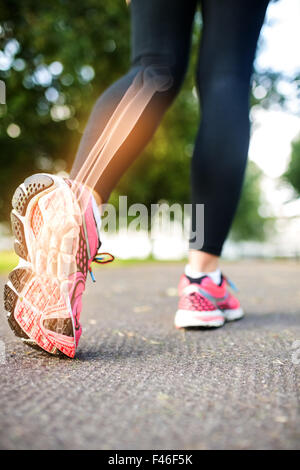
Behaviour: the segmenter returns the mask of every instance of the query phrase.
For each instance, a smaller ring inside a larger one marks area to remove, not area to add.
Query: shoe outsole
[[[21,184],[16,190],[12,199],[12,206],[21,216],[25,215],[27,206],[32,198],[39,193],[53,185],[53,180],[49,177],[45,175],[33,175],[25,180],[23,184],[27,193],[26,195]],[[18,295],[6,284],[4,288],[4,308],[8,313],[7,318],[9,325],[17,337],[29,339],[28,335],[24,332],[17,322],[14,317],[14,311],[16,303],[18,299]],[[25,237],[23,224],[14,213],[11,213],[11,223],[13,232],[16,238],[14,245],[14,249],[17,255],[27,261],[28,252]],[[29,270],[22,268],[16,268],[9,275],[9,279],[18,292],[20,292],[24,286],[30,275]],[[38,181],[41,176],[43,181]]]
[[[50,176],[42,174],[36,174],[26,179],[16,190],[12,199],[13,210],[11,214],[11,219],[12,229],[16,239],[14,246],[16,254],[26,262],[31,262],[29,252],[26,241],[25,230],[23,222],[30,203],[36,204],[33,199],[37,199],[55,188],[55,180]],[[25,286],[31,282],[33,283],[35,278],[36,285],[40,288],[37,273],[30,269],[22,266],[14,269],[9,275],[9,281],[4,288],[4,308],[8,312],[7,317],[8,322],[15,335],[21,338],[24,343],[38,349],[45,349],[52,354],[58,354],[60,350],[49,341],[43,342],[39,345],[27,334],[17,321],[15,317],[15,312],[18,299],[22,299],[22,292]],[[44,326],[50,331],[74,338],[74,326],[71,318],[46,319]]]
[[[24,338],[28,339],[29,337],[28,336],[22,329],[16,321],[14,317],[14,311],[18,297],[16,293],[6,284],[4,288],[4,307],[7,312],[7,317],[8,323],[10,327],[17,337]]]
[[[244,312],[242,308],[240,306],[239,308],[233,309],[229,309],[224,311],[224,315],[227,322],[230,322],[242,319],[244,316]]]
[[[24,216],[29,203],[32,198],[46,189],[52,186],[54,183],[53,179],[50,176],[42,174],[37,174],[29,177],[25,179],[24,183],[17,188],[13,196],[12,201],[12,205],[15,210],[22,216]],[[26,192],[25,195],[24,188]]]
[[[176,328],[180,329],[181,328],[203,327],[208,328],[217,328],[223,326],[225,322],[225,319],[221,312],[217,310],[214,311],[200,312],[178,309],[176,313],[174,323]]]
[[[223,311],[205,312],[193,312],[186,310],[178,310],[176,313],[174,322],[176,328],[191,328],[195,327],[214,328],[222,327],[226,322],[230,322],[238,320],[244,318],[244,312],[241,308]]]

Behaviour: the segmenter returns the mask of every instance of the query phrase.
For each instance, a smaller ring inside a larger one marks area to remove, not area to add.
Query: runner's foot
[[[237,298],[234,297],[228,290],[228,286],[233,285],[225,276],[221,275],[221,281],[217,285],[207,274],[196,280],[189,278],[183,274],[180,280],[178,289],[180,297],[178,309],[175,316],[175,325],[177,328],[192,327],[219,327],[224,325],[225,321],[231,321],[239,319],[243,317],[244,313]]]
[[[100,215],[93,196],[85,189],[80,204],[75,196],[71,181],[60,177],[46,174],[37,174],[28,178],[15,191],[12,202],[13,208],[11,215],[12,228],[16,238],[14,248],[20,259],[18,266],[10,273],[8,281],[4,289],[4,302],[9,324],[17,336],[30,345],[37,346],[55,355],[60,351],[70,357],[74,357],[82,330],[79,320],[82,307],[82,295],[84,291],[87,274],[91,269],[91,261],[102,262],[112,261],[113,257],[107,254],[97,255],[100,244]],[[84,200],[84,212],[81,210]]]

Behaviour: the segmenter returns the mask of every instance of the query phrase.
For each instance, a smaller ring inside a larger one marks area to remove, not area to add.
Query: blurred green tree
[[[288,167],[286,171],[283,176],[283,180],[284,180],[291,184],[297,195],[300,196],[300,138],[293,141],[292,144],[291,155]]]
[[[129,12],[124,0],[87,0],[83,3],[68,0],[34,1],[2,0],[0,18],[0,79],[5,80],[7,92],[7,104],[0,106],[0,135],[1,157],[0,188],[0,220],[8,220],[11,197],[16,186],[27,176],[38,171],[55,172],[69,169],[87,118],[93,103],[101,92],[127,70],[129,62]],[[171,202],[189,202],[189,166],[199,114],[194,85],[194,69],[201,30],[201,17],[199,12],[196,17],[190,67],[181,93],[167,114],[153,140],[130,170],[122,178],[111,199],[117,205],[117,194],[127,194],[130,202],[143,202],[148,205],[167,198]],[[259,196],[258,175],[254,178],[251,174],[247,177],[240,207],[246,208],[238,212],[233,231],[239,237],[260,236],[263,220],[258,214],[259,197],[254,198],[255,191]],[[254,87],[263,87],[266,92],[263,99],[252,97],[252,105],[267,105],[276,95],[274,84],[278,77],[268,73],[263,75],[255,73]],[[247,225],[253,229],[244,230]]]

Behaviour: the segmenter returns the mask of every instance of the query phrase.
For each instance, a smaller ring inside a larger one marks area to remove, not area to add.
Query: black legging
[[[238,203],[246,164],[249,141],[249,90],[256,45],[269,0],[201,0],[203,26],[196,78],[201,104],[201,121],[196,140],[191,168],[192,204],[204,204],[204,243],[201,250],[212,254],[219,255],[228,232]],[[186,70],[188,62],[193,21],[198,0],[131,0],[132,33],[132,66],[128,73],[106,90],[96,102],[83,136],[70,176],[75,177],[82,164],[107,122],[112,113],[139,70],[149,64],[165,64],[170,67],[173,78],[173,85],[169,90],[155,94],[133,130],[98,181],[96,188],[103,202],[107,201],[112,190],[124,172],[140,153],[152,136],[164,113],[180,89]],[[191,225],[195,229],[195,219]]]

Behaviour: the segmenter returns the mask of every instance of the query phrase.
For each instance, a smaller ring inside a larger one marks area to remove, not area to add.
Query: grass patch
[[[180,262],[181,263],[185,260],[179,261],[167,260],[165,261],[157,260],[152,257],[149,257],[145,259],[124,259],[126,260],[120,259],[115,259],[113,262],[106,265],[110,267],[115,267],[135,265],[154,263],[176,263]],[[0,254],[0,274],[6,274],[10,272],[18,263],[18,256],[12,251],[2,251]],[[93,269],[97,267],[97,263],[93,264]]]
[[[128,266],[133,265],[152,264],[162,263],[175,264],[182,263],[187,261],[186,259],[178,260],[160,260],[156,259],[151,256],[147,257],[149,258],[141,259],[132,258],[130,259],[117,259],[117,258],[112,262],[107,264],[107,266],[112,267]],[[101,268],[101,263],[99,266],[95,263],[92,267],[96,267],[100,266]]]
[[[11,271],[18,263],[18,256],[12,251],[2,251],[4,252],[0,252],[0,273],[7,273]]]

